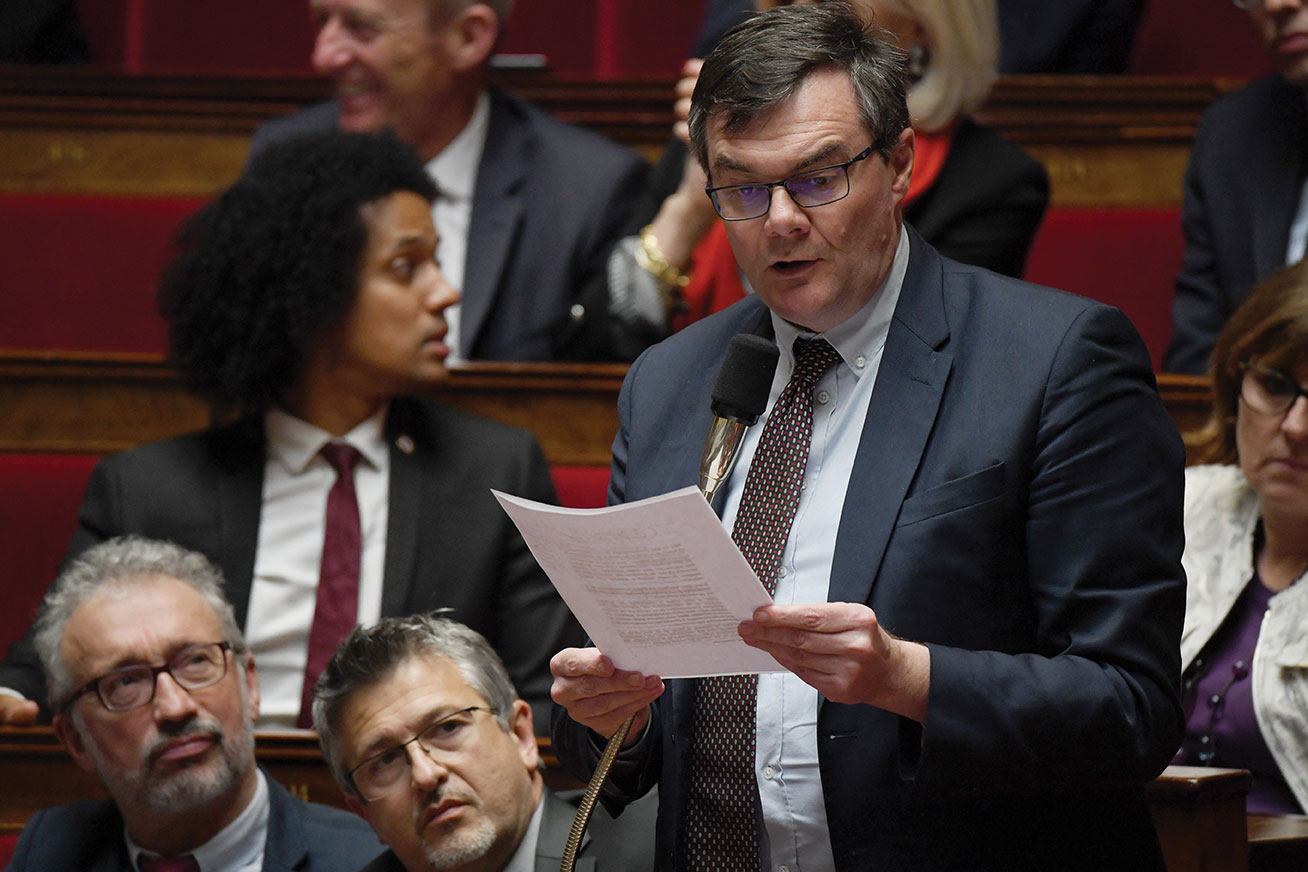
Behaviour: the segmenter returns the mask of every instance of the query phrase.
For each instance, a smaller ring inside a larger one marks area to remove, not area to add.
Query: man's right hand
[[[571,718],[607,739],[612,736],[629,716],[636,715],[624,746],[632,745],[642,733],[650,717],[650,704],[665,690],[661,678],[637,672],[616,669],[610,659],[594,648],[568,648],[559,652],[551,659],[550,666],[554,679],[551,691],[552,699],[565,708]]]
[[[35,724],[38,714],[38,705],[35,701],[23,699],[5,694],[0,694],[0,725],[17,726],[29,726]]]

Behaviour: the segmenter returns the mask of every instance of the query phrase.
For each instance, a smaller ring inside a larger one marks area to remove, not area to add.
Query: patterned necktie
[[[695,743],[690,766],[690,800],[683,829],[687,869],[759,872],[756,784],[754,772],[757,675],[703,678],[697,682],[694,715]],[[775,593],[778,570],[800,498],[812,430],[812,395],[818,379],[841,358],[826,340],[795,339],[795,368],[764,425],[743,489],[731,535],[770,595]]]
[[[358,592],[362,544],[360,520],[354,482],[354,469],[361,456],[356,449],[347,444],[327,443],[320,452],[337,473],[337,479],[328,493],[319,581],[314,616],[309,636],[308,653],[301,706],[296,726],[312,728],[311,701],[316,680],[340,642],[357,624]]]
[[[142,854],[138,858],[138,866],[141,872],[200,872],[200,866],[192,854],[174,858],[166,858],[158,857],[151,859]]]

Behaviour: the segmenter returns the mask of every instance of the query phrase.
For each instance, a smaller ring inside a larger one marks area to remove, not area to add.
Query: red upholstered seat
[[[552,465],[551,473],[559,499],[559,505],[574,508],[596,508],[605,506],[609,475],[608,466]]]
[[[36,608],[48,585],[54,578],[77,522],[77,514],[91,471],[99,458],[93,455],[0,454],[0,553],[6,556],[0,564],[0,591],[4,592],[4,608],[0,608],[0,652],[7,651],[9,645],[20,636],[34,618]]]
[[[1132,321],[1144,339],[1156,370],[1161,370],[1162,355],[1171,336],[1171,303],[1174,295],[1173,280],[1179,270],[1184,245],[1178,209],[1137,207],[1114,209],[1061,207],[1050,209],[1035,239],[1027,263],[1027,280],[1079,294],[1119,307]]]
[[[183,220],[204,201],[196,198],[87,196],[0,193],[0,274],[3,278],[5,312],[0,321],[0,348],[163,353],[166,349],[166,327],[156,311],[154,297],[160,271],[167,261],[169,244]]]
[[[11,859],[17,844],[18,839],[18,835],[0,835],[0,868],[4,868],[8,864]]]

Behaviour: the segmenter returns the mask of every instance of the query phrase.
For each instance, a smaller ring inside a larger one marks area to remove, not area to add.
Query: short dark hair
[[[356,628],[340,645],[317,680],[312,705],[313,722],[328,763],[343,792],[356,793],[343,757],[339,714],[347,699],[355,693],[385,681],[402,665],[412,659],[444,660],[452,664],[466,683],[481,696],[495,713],[494,718],[506,732],[512,730],[513,707],[518,695],[499,656],[483,636],[465,625],[440,616],[439,612],[387,618],[372,626]]]
[[[270,145],[253,159],[242,178],[188,221],[176,240],[176,255],[163,274],[158,293],[159,309],[169,323],[171,354],[189,389],[227,409],[258,412],[277,402],[298,378],[308,351],[345,317],[356,296],[360,260],[368,238],[360,208],[399,191],[411,191],[431,201],[439,194],[415,151],[390,135],[325,131],[293,137]]]
[[[1288,371],[1308,361],[1308,261],[1303,261],[1278,271],[1257,286],[1247,301],[1239,307],[1224,327],[1210,357],[1209,372],[1212,381],[1214,401],[1210,416],[1204,427],[1188,440],[1197,462],[1232,464],[1237,462],[1236,424],[1240,391],[1244,375],[1241,367],[1255,358],[1264,365]]]
[[[810,6],[784,6],[750,17],[727,33],[706,57],[693,94],[689,120],[691,144],[702,167],[708,170],[707,126],[710,116],[723,115],[727,132],[739,130],[757,116],[788,98],[809,75],[820,69],[839,69],[847,73],[860,106],[861,119],[883,157],[888,159],[893,143],[910,122],[907,108],[904,55],[885,32],[869,27],[846,3],[831,2]]]

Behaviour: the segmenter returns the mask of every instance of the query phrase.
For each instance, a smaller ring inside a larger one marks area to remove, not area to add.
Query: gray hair
[[[689,122],[691,144],[702,167],[708,172],[707,126],[710,116],[722,114],[726,132],[739,131],[757,116],[790,97],[808,76],[819,69],[835,68],[847,72],[860,107],[860,117],[882,157],[888,159],[897,137],[910,124],[905,95],[905,57],[887,33],[869,28],[846,3],[825,3],[813,6],[784,6],[753,16],[729,31],[706,57],[693,94]]]
[[[246,647],[232,607],[223,593],[223,578],[220,570],[203,555],[172,543],[131,536],[111,539],[87,550],[65,567],[42,602],[34,627],[34,644],[46,674],[48,702],[52,710],[58,711],[73,688],[73,672],[61,653],[61,643],[68,621],[79,605],[96,596],[125,593],[150,576],[162,576],[175,579],[193,588],[213,609],[226,641],[232,644],[240,662],[244,662]]]
[[[466,683],[480,695],[495,713],[495,719],[506,732],[511,730],[513,706],[518,695],[500,658],[483,636],[465,625],[440,616],[440,610],[433,613],[383,619],[373,627],[357,627],[339,646],[317,681],[312,707],[313,721],[330,768],[343,791],[356,795],[343,756],[340,729],[341,709],[352,694],[380,684],[405,663],[414,658],[444,660],[452,664]]]

